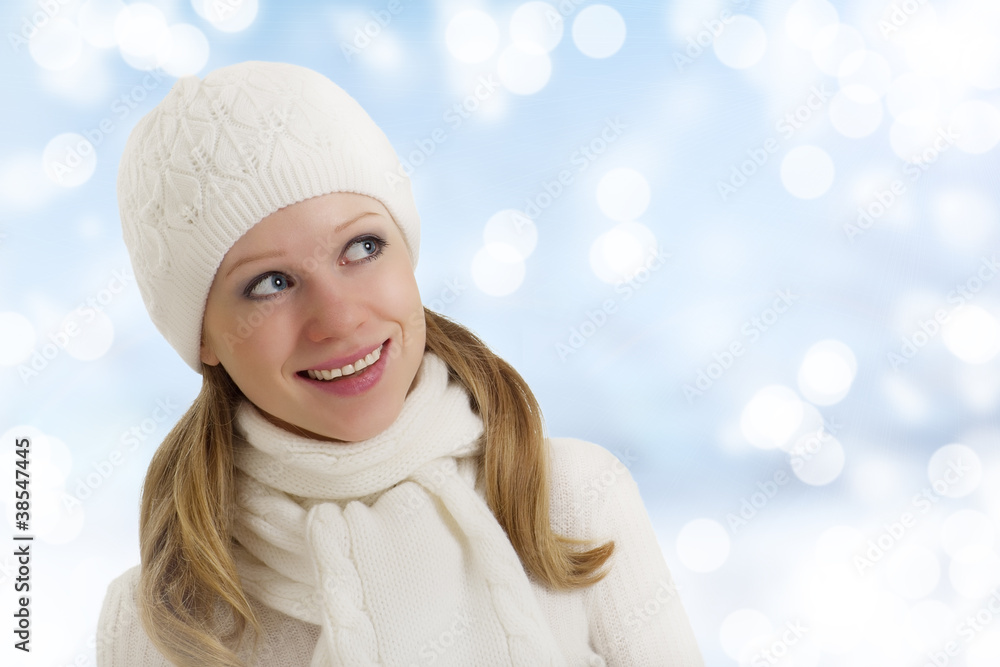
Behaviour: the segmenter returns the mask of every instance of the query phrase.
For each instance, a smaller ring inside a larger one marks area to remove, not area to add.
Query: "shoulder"
[[[613,540],[615,545],[610,568],[605,578],[585,590],[584,595],[591,642],[595,650],[610,665],[666,665],[690,667],[703,667],[703,662],[689,622],[663,554],[659,541],[636,484],[626,464],[636,460],[627,449],[616,455],[599,445],[574,438],[550,438],[551,502],[551,521],[555,531],[567,536],[594,542]]]
[[[120,626],[123,622],[138,621],[138,613],[135,601],[135,591],[138,585],[141,566],[137,565],[130,568],[110,582],[107,589],[102,607],[98,628],[100,637],[101,631],[107,631]]]
[[[610,484],[612,475],[631,478],[626,465],[632,458],[626,453],[615,453],[598,444],[572,437],[551,437],[546,439],[549,443],[550,471],[552,479],[571,486],[580,482],[588,483],[603,478]]]
[[[626,452],[616,454],[595,443],[572,437],[547,438],[549,445],[551,514],[554,529],[568,536],[593,536],[594,531],[603,532],[611,527],[608,523],[622,508],[638,501],[641,509],[638,490],[626,464],[632,458]]]
[[[139,582],[140,566],[136,565],[109,582],[98,621],[96,644],[98,667],[112,667],[138,665],[153,667],[167,667],[169,664],[155,648],[142,627],[136,603],[136,591]]]

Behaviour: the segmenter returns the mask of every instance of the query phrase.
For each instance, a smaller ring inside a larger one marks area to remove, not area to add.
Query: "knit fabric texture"
[[[387,137],[354,99],[322,74],[301,66],[282,63],[249,61],[213,70],[200,81],[197,76],[180,77],[162,101],[136,124],[126,144],[118,171],[118,197],[124,237],[140,292],[153,323],[189,366],[201,373],[199,353],[204,308],[214,276],[225,254],[242,235],[263,218],[285,206],[334,191],[367,195],[383,203],[402,233],[415,269],[418,260],[420,223],[409,182]]]
[[[561,535],[591,541],[614,540],[615,550],[608,575],[592,587],[558,592],[532,578],[531,587],[567,662],[571,667],[705,667],[681,599],[685,593],[674,584],[638,489],[622,461],[597,444],[573,438],[549,438],[552,528]],[[416,573],[411,581],[392,577],[383,584],[366,578],[370,566],[354,560],[354,567],[362,579],[362,595],[384,596],[394,588],[404,595],[407,589],[421,592],[420,606],[407,610],[392,624],[390,641],[419,647],[415,657],[394,664],[403,667],[470,667],[505,667],[514,663],[504,660],[476,660],[476,649],[465,641],[472,617],[456,614],[424,635],[425,625],[415,617],[433,613],[438,593],[451,591],[465,570],[458,569],[443,576],[435,569]],[[139,620],[136,596],[140,568],[136,564],[109,584],[97,625],[97,667],[172,667],[147,636]],[[252,646],[250,632],[237,651],[246,667],[310,667],[319,645],[321,626],[288,615],[250,595],[250,601],[264,631],[256,648]],[[428,521],[427,532],[414,520],[404,557],[417,556],[437,547],[436,521]],[[476,478],[468,457],[456,457],[460,479],[472,490]],[[417,519],[409,510],[422,505],[419,495],[402,499],[400,514],[407,519]],[[373,552],[375,564],[396,563],[400,544],[393,544],[397,552]],[[474,594],[476,608],[490,608],[490,592],[480,587]],[[301,613],[320,602],[316,589],[301,587],[306,592]],[[285,596],[276,602],[286,608],[296,601]],[[485,502],[484,488],[475,486],[480,502]],[[361,609],[375,608],[363,599]]]
[[[567,664],[541,610],[519,558],[490,509],[474,490],[475,458],[481,450],[482,420],[472,409],[467,391],[449,376],[448,366],[431,351],[425,351],[417,378],[397,420],[387,430],[365,441],[337,445],[292,434],[272,424],[248,401],[237,412],[237,429],[246,440],[235,448],[239,508],[235,527],[237,568],[248,593],[289,616],[320,626],[321,631],[311,663],[313,667],[340,665],[408,665],[418,660],[422,642],[459,623],[463,628],[459,644],[450,648],[450,663],[544,667]]]

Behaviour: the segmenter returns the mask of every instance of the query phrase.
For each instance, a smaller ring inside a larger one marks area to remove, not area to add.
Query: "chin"
[[[367,440],[388,429],[396,419],[401,411],[401,405],[392,414],[381,412],[376,415],[358,415],[357,424],[333,423],[326,423],[314,424],[316,430],[306,429],[312,432],[312,437],[318,436],[324,438],[349,443]]]

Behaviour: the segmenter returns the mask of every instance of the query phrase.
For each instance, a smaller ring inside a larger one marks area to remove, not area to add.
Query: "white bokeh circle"
[[[817,540],[814,551],[817,562],[824,565],[836,566],[846,562],[851,562],[855,555],[863,552],[866,547],[867,539],[863,533],[853,526],[837,525],[825,530]]]
[[[38,153],[22,151],[13,154],[0,157],[0,204],[14,210],[31,210],[39,207],[50,200],[56,189],[47,176],[43,161]]]
[[[108,48],[116,46],[117,42],[114,29],[115,20],[120,11],[125,8],[125,4],[119,0],[89,0],[81,5],[78,15],[78,23],[84,39],[92,46],[99,48]]]
[[[65,349],[70,356],[81,361],[92,361],[103,357],[113,344],[115,331],[113,322],[104,312],[93,309],[79,309],[70,313],[62,322],[60,330],[66,332],[75,331],[74,335],[68,337]]]
[[[243,31],[251,25],[256,18],[259,10],[258,0],[192,0],[192,5],[196,12],[217,29],[221,31],[230,33]]]
[[[473,282],[483,293],[493,296],[506,296],[517,290],[523,282],[526,274],[525,264],[517,249],[505,243],[486,244],[473,256],[470,271]]]
[[[1000,109],[986,101],[980,100],[971,100],[963,103],[956,107],[950,118],[950,125],[958,138],[955,144],[962,151],[972,154],[981,154],[992,150],[1000,140]]]
[[[8,312],[0,312],[0,366],[13,366],[21,363],[28,359],[34,350],[37,337],[34,327],[28,319],[19,313],[7,311]]]
[[[993,549],[981,546],[970,546],[962,550],[953,556],[949,568],[949,580],[955,591],[966,598],[976,600],[989,596],[1000,584],[1000,557]]]
[[[63,441],[31,425],[25,424],[10,428],[3,436],[5,442],[13,443],[15,438],[28,438],[31,464],[31,499],[30,528],[39,540],[52,544],[65,544],[78,537],[82,530],[84,517],[83,508],[77,505],[70,507],[64,503],[66,481],[73,466],[72,451]],[[12,469],[16,454],[14,448],[10,446],[0,458],[8,469]],[[14,527],[16,507],[13,502],[5,503],[7,521]]]
[[[51,19],[37,31],[29,41],[29,52],[33,60],[41,67],[48,70],[59,71],[71,68],[78,62],[82,53],[83,41],[83,36],[78,27],[67,19],[58,16]]]
[[[519,6],[514,12],[510,21],[510,31],[512,42],[522,50],[529,53],[549,53],[559,44],[563,35],[564,25],[562,16],[557,9],[547,2],[531,1]]]
[[[817,405],[832,405],[843,399],[849,391],[857,372],[857,363],[855,355],[849,346],[837,340],[828,339],[819,342],[810,347],[805,354],[798,373],[798,387],[806,399]]]
[[[946,348],[962,361],[971,364],[984,364],[993,360],[1000,351],[1000,322],[987,310],[976,304],[965,304],[952,311],[942,329],[942,337]]]
[[[803,145],[792,149],[785,156],[781,164],[781,180],[786,190],[795,197],[803,199],[813,199],[821,196],[827,192],[833,183],[835,172],[834,164],[828,153],[821,148],[809,145]]]
[[[890,554],[886,564],[886,579],[891,590],[898,595],[909,600],[916,600],[927,596],[937,588],[941,574],[941,566],[935,554],[922,545],[901,545]]]
[[[951,246],[973,253],[990,244],[1000,231],[995,223],[1000,217],[1000,210],[995,202],[983,190],[963,188],[938,188],[935,193],[931,205],[931,217],[941,238]]]
[[[721,33],[713,42],[713,49],[720,62],[729,67],[736,69],[745,69],[754,65],[762,59],[767,49],[767,35],[760,23],[751,17],[744,15],[735,15],[729,21]]]
[[[150,69],[162,63],[170,48],[170,33],[166,18],[162,11],[154,5],[143,2],[136,2],[128,5],[117,14],[114,24],[114,31],[116,40],[123,57],[131,65],[140,69]]]
[[[835,94],[830,102],[828,111],[832,125],[840,134],[848,138],[856,139],[866,137],[875,132],[881,124],[884,115],[881,101],[877,98],[869,102],[860,102],[850,97],[842,90]]]
[[[170,75],[178,78],[196,74],[204,68],[209,58],[209,43],[207,38],[201,30],[191,24],[177,24],[170,26],[171,44],[170,56],[163,65],[163,69]]]
[[[50,181],[60,186],[68,188],[80,186],[91,178],[96,168],[96,150],[88,139],[78,133],[63,133],[52,138],[47,144],[43,152],[42,159],[46,175]]]
[[[651,273],[660,268],[659,250],[656,238],[652,231],[646,226],[636,222],[623,222],[597,237],[590,247],[589,260],[591,269],[598,278],[606,283],[615,285],[634,279],[642,279],[642,272]],[[648,280],[648,275],[643,281]]]
[[[860,32],[852,26],[841,23],[827,25],[817,32],[812,45],[812,54],[814,62],[822,71],[831,76],[838,76],[842,65],[847,58],[857,51],[864,50],[865,46],[864,40]]]
[[[602,212],[613,220],[623,222],[636,220],[644,214],[650,203],[651,190],[647,180],[642,174],[632,168],[616,168],[605,173],[598,183],[596,190],[597,203]]]
[[[996,526],[992,518],[985,513],[972,509],[967,508],[956,511],[947,517],[942,525],[941,532],[941,539],[945,552],[954,557],[965,549],[972,547],[990,549],[994,547],[996,535]]]
[[[966,81],[983,90],[995,90],[1000,87],[1000,43],[996,38],[996,32],[1000,27],[1000,21],[997,17],[994,9],[993,21],[985,20],[978,26],[968,26],[977,28],[981,31],[979,35],[970,35],[963,45],[965,47],[961,64],[961,73]]]
[[[819,445],[815,451],[793,456],[792,470],[796,477],[801,481],[812,486],[823,486],[829,484],[838,478],[842,472],[845,464],[846,455],[843,447],[839,440],[828,433],[818,440]]]
[[[770,637],[774,630],[773,625],[766,615],[758,610],[750,608],[745,608],[734,611],[727,615],[720,626],[719,633],[719,640],[726,654],[734,660],[740,661],[747,647],[762,639]]]
[[[936,450],[930,458],[927,471],[932,488],[938,495],[954,498],[959,498],[972,494],[979,486],[983,473],[982,464],[976,452],[969,446],[958,443],[950,443]]]
[[[446,29],[445,37],[447,47],[452,56],[463,62],[475,64],[486,60],[493,55],[499,42],[499,29],[491,16],[483,11],[470,9],[459,12],[450,20]]]
[[[691,521],[684,525],[678,535],[676,544],[677,552],[680,562],[693,572],[706,573],[714,571],[721,567],[727,560],[730,552],[730,538],[725,528],[716,521],[706,518],[700,518]]]
[[[839,16],[836,8],[825,0],[798,0],[789,7],[785,20],[785,30],[790,40],[798,47],[804,49],[810,49],[814,46],[817,35],[825,28],[839,23]]]
[[[934,115],[939,111],[941,104],[941,93],[938,83],[933,79],[915,72],[907,72],[893,79],[886,92],[886,104],[890,114],[895,117],[902,113],[910,111],[916,111]]]
[[[746,405],[741,414],[741,432],[748,442],[761,449],[773,449],[781,447],[799,430],[805,411],[803,403],[792,389],[779,385],[768,385],[759,390]]]
[[[942,150],[947,150],[958,139],[945,128],[940,118],[932,112],[921,109],[915,109],[898,113],[889,130],[890,145],[897,156],[908,161],[918,160],[925,166],[929,166],[939,159]],[[940,138],[946,139],[946,144],[941,144]]]
[[[63,441],[28,423],[10,427],[1,437],[0,441],[10,443],[11,446],[0,454],[0,459],[8,469],[12,469],[13,463],[18,457],[13,446],[15,439],[27,438],[29,442],[28,448],[31,464],[32,478],[30,484],[49,489],[58,487],[64,484],[72,468],[73,462],[72,452]]]
[[[552,69],[551,61],[547,53],[541,52],[526,52],[516,45],[510,45],[503,51],[498,60],[497,73],[501,83],[511,92],[520,95],[529,95],[540,91],[549,81]]]
[[[929,650],[945,644],[952,639],[952,631],[958,620],[956,612],[948,605],[938,600],[927,599],[916,602],[911,608],[909,619],[912,628],[922,640],[924,650]]]
[[[487,221],[483,232],[484,242],[488,248],[493,244],[503,244],[512,248],[522,260],[530,256],[537,244],[537,228],[533,221],[522,212],[515,209],[506,209],[497,212]]]
[[[841,62],[838,69],[838,78],[841,90],[847,97],[861,104],[868,104],[878,101],[888,90],[892,82],[892,75],[890,65],[882,55],[877,52],[869,50],[861,50],[848,54]]]
[[[586,7],[579,12],[573,22],[572,29],[572,35],[574,43],[583,54],[589,57],[597,59],[610,57],[619,51],[625,41],[627,30],[625,22],[620,13],[612,7],[601,4],[594,4]]]

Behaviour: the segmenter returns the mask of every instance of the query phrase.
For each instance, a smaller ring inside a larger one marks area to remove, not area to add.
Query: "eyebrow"
[[[226,278],[230,275],[238,268],[244,264],[264,259],[274,258],[284,256],[284,252],[275,250],[271,250],[259,254],[247,256],[237,261],[226,273]],[[373,215],[381,215],[374,211],[366,211],[354,218],[338,225],[334,228],[333,233],[337,234],[366,216]]]

